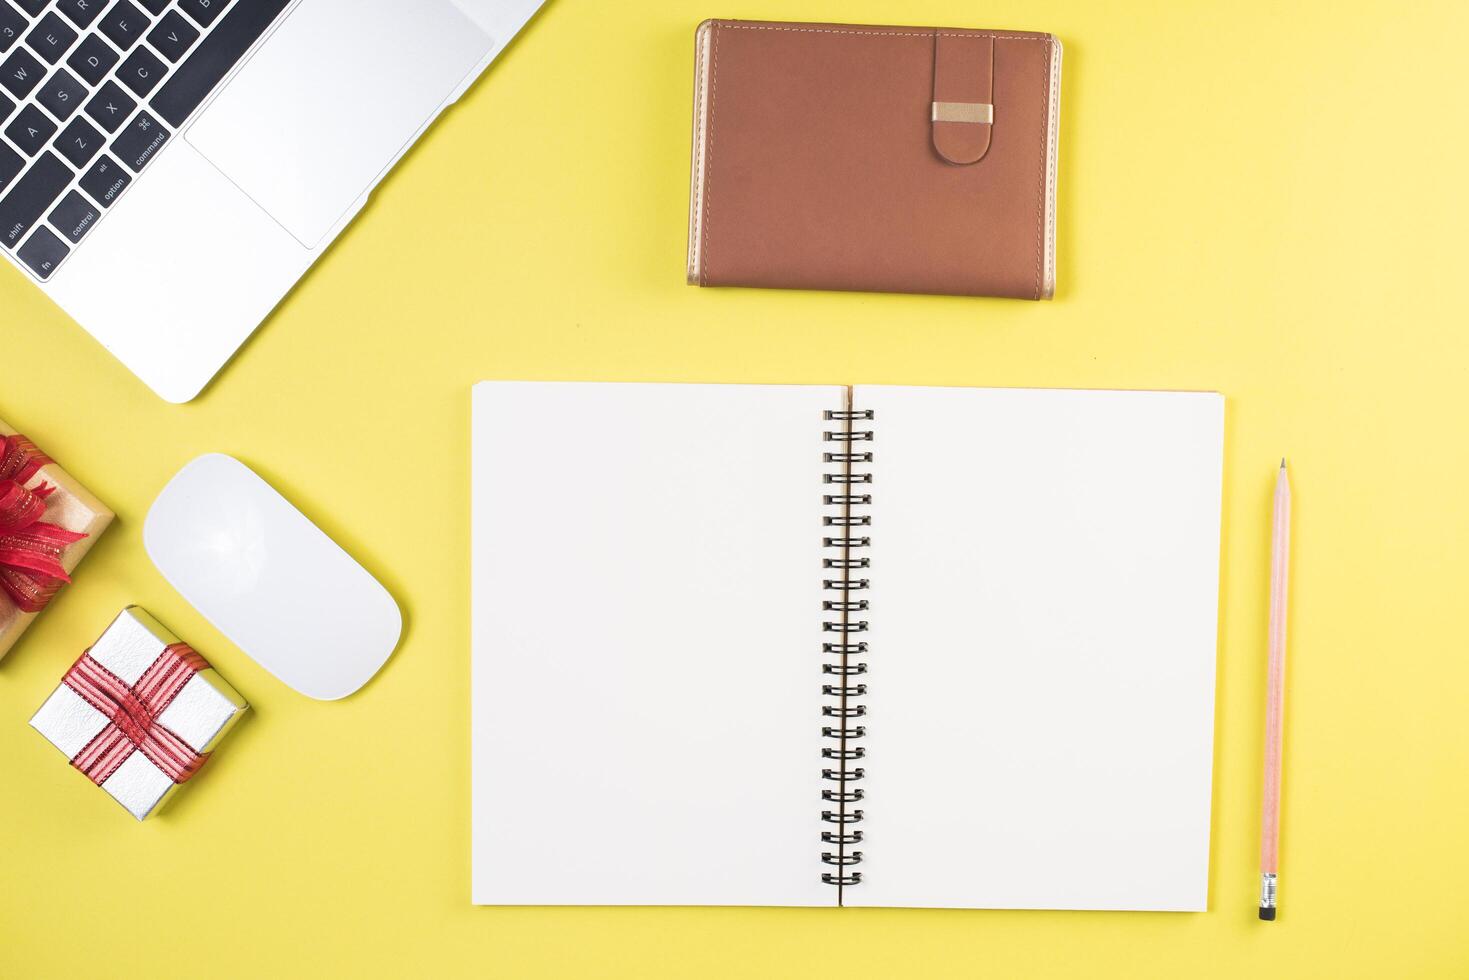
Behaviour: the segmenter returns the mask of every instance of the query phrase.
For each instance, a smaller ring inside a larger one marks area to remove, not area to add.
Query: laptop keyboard
[[[0,223],[0,247],[14,255],[41,280],[49,279],[183,124],[287,6],[291,0],[0,0]]]

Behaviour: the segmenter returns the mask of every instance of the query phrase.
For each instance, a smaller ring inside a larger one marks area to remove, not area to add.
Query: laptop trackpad
[[[187,131],[186,139],[305,246],[314,249],[377,179],[464,78],[490,52],[494,41],[448,0],[303,0]]]

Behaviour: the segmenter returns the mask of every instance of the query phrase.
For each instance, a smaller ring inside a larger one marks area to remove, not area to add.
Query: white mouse
[[[382,666],[398,644],[403,621],[396,602],[375,578],[253,471],[229,455],[209,454],[194,459],[176,474],[153,503],[143,527],[145,549],[164,577],[222,633],[276,677],[300,693],[321,700],[337,700],[358,691]]]

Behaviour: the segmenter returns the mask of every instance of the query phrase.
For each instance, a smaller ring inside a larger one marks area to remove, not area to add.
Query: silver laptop
[[[452,104],[534,14],[544,0],[0,0],[0,251],[162,398],[182,403],[195,397],[366,202],[377,183],[447,105]]]

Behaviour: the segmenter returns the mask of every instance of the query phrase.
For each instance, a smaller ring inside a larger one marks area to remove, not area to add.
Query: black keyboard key
[[[179,0],[179,6],[197,22],[204,27],[210,26],[226,6],[228,0]]]
[[[110,207],[132,179],[119,164],[109,156],[103,155],[80,180],[80,186],[102,207]]]
[[[86,106],[86,113],[109,133],[115,133],[131,115],[137,104],[115,82],[108,80]]]
[[[79,28],[84,30],[90,26],[106,7],[107,0],[59,0],[57,7],[69,20]]]
[[[4,194],[24,167],[25,161],[23,157],[7,146],[0,144],[0,195]]]
[[[57,157],[49,152],[42,155],[10,188],[4,197],[0,199],[0,244],[9,249],[15,248],[71,181],[74,173]]]
[[[71,122],[63,131],[54,144],[57,150],[78,169],[84,168],[102,148],[105,138],[99,131],[84,119],[79,117]]]
[[[0,93],[0,121],[5,120],[16,107],[17,104],[4,95]]]
[[[145,111],[140,111],[127,127],[114,141],[111,148],[113,153],[127,166],[135,172],[139,172],[169,138],[169,132]]]
[[[40,227],[22,247],[18,254],[21,260],[34,271],[40,279],[48,279],[70,250],[55,234],[45,227]]]
[[[0,0],[0,53],[8,51],[13,45],[28,25],[29,21],[12,6],[4,0]]]
[[[74,244],[79,242],[101,217],[101,210],[75,191],[68,193],[51,213],[47,220]]]
[[[77,39],[78,33],[73,30],[58,16],[53,12],[43,17],[26,37],[27,44],[50,64],[55,64]]]
[[[199,36],[199,32],[175,11],[169,11],[148,36],[149,42],[171,62],[176,63]]]
[[[145,48],[137,48],[122,64],[117,71],[118,78],[140,98],[146,98],[154,89],[167,71],[167,67]]]
[[[58,126],[33,105],[27,105],[5,129],[5,135],[28,156],[35,156],[56,131]]]
[[[45,68],[29,51],[22,47],[17,47],[0,67],[0,84],[18,99],[24,99],[38,85],[45,75]]]
[[[151,23],[150,18],[128,0],[118,0],[102,20],[100,30],[123,51],[127,51],[143,37]]]
[[[87,93],[85,86],[63,68],[56,70],[37,93],[36,101],[63,122],[79,109],[85,100]]]
[[[237,0],[216,27],[175,71],[174,75],[160,89],[150,103],[168,123],[176,127],[181,125],[285,8],[290,0]]]
[[[139,0],[143,7],[156,16],[168,7],[170,0]]]
[[[24,11],[34,17],[39,14],[46,7],[49,0],[15,0],[15,2]]]
[[[119,56],[99,35],[93,34],[86,37],[68,57],[66,64],[90,86],[96,86],[119,60]]]

